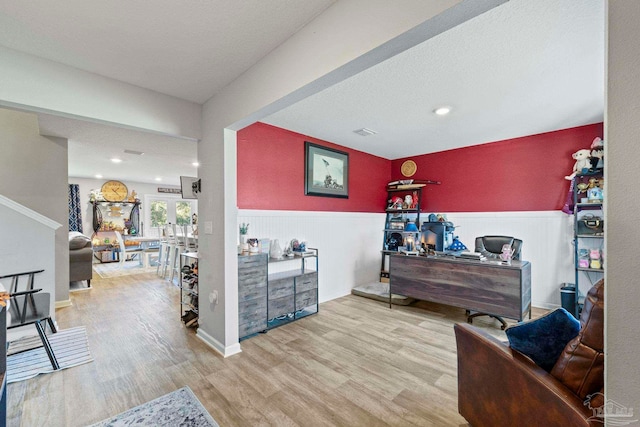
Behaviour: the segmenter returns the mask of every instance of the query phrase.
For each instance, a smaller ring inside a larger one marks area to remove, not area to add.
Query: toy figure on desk
[[[515,250],[512,248],[510,244],[504,244],[502,247],[502,251],[500,255],[501,260],[506,263],[510,263]]]

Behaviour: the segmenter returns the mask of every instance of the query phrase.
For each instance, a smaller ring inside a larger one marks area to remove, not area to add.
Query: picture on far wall
[[[325,147],[309,142],[305,142],[305,195],[315,196],[330,197],[348,198],[348,183],[349,161],[348,153]]]

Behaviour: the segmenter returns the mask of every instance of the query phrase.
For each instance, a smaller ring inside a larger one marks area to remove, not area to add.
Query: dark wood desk
[[[390,294],[398,294],[420,299],[454,306],[470,310],[522,321],[527,313],[531,314],[531,264],[527,261],[513,261],[508,265],[495,261],[478,261],[449,257],[391,255],[389,271],[390,275]]]

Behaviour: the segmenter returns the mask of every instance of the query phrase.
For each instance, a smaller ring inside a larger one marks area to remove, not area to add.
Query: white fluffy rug
[[[156,266],[152,266],[145,268],[136,260],[132,261],[127,261],[121,266],[119,262],[103,263],[99,263],[93,264],[93,269],[101,278],[105,279],[130,275],[150,273],[158,271]]]

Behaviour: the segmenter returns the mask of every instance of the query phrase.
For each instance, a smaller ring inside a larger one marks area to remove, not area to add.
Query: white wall
[[[307,242],[307,247],[317,248],[319,252],[319,300],[323,302],[349,294],[352,288],[358,285],[378,281],[381,260],[380,251],[382,247],[382,231],[384,227],[385,215],[380,213],[355,213],[276,211],[240,210],[238,214],[238,223],[250,223],[248,237],[278,239],[281,247],[285,248],[288,242],[295,238]]]
[[[203,192],[199,206],[201,224],[211,223],[212,234],[199,234],[199,251],[202,257],[200,290],[203,295],[217,289],[221,299],[217,306],[201,307],[198,336],[227,356],[240,350],[237,341],[237,259],[235,252],[237,235],[236,172],[236,136],[229,129],[237,130],[269,114],[347,78],[381,61],[435,36],[504,2],[500,0],[428,2],[418,0],[404,1],[402,7],[383,0],[352,0],[337,2],[305,27],[211,99],[203,107],[203,140],[198,144],[199,176],[202,180]]]
[[[635,421],[640,418],[640,384],[638,380],[640,345],[638,338],[638,326],[640,322],[640,285],[638,281],[638,244],[640,237],[640,199],[637,195],[638,149],[638,140],[640,133],[640,80],[637,75],[640,68],[640,25],[640,2],[633,0],[608,0],[607,5],[607,74],[605,120],[605,225],[607,264],[605,294],[605,349],[605,396],[625,407],[632,409]]]
[[[37,118],[34,114],[15,111],[0,108],[0,193],[16,202],[41,214],[62,225],[56,232],[54,251],[48,254],[46,259],[39,259],[44,264],[48,264],[52,257],[55,261],[53,269],[55,288],[55,300],[59,302],[68,302],[69,276],[68,221],[67,148],[67,140],[62,138],[44,137],[40,135]],[[13,245],[12,241],[6,240],[4,244]]]
[[[77,69],[0,46],[0,105],[40,112],[44,112],[136,129],[142,129],[163,134],[194,139],[200,139],[201,106],[195,103],[183,100]]]
[[[56,290],[56,259],[52,256],[54,252],[56,235],[55,230],[61,227],[61,225],[11,200],[0,196],[0,234],[6,242],[11,242],[11,245],[0,245],[0,276],[40,270],[45,270],[35,275],[34,280],[35,287],[51,294],[50,305],[50,313],[55,322],[54,297]],[[31,327],[20,328],[9,331],[9,341],[17,338],[22,335],[35,335],[35,329]],[[19,290],[26,290],[27,276],[19,277]],[[1,281],[6,291],[10,289],[11,279],[5,279]]]
[[[575,277],[573,259],[573,217],[558,211],[535,212],[452,213],[447,215],[448,220],[452,221],[456,227],[455,233],[470,251],[474,250],[475,238],[484,235],[503,235],[512,236],[523,240],[521,259],[531,262],[532,278],[532,306],[550,308],[560,307],[560,287],[562,283],[575,283]],[[588,287],[580,287],[583,293],[588,292]]]
[[[242,210],[238,211],[238,223],[250,223],[248,237],[278,239],[283,249],[292,238],[307,241],[309,246],[320,249],[319,296],[321,302],[347,295],[355,286],[378,281],[381,262],[382,234],[385,218],[384,213],[351,213]],[[554,308],[560,306],[560,285],[565,282],[574,283],[572,232],[573,228],[573,217],[560,212],[538,212],[476,213],[447,214],[448,219],[456,226],[456,235],[473,252],[475,237],[493,234],[510,235],[523,240],[522,258],[532,263],[532,305],[537,307]],[[581,290],[586,293],[588,288]]]

